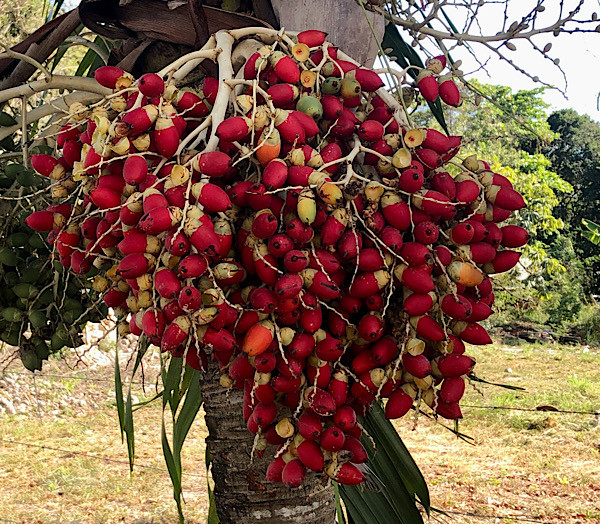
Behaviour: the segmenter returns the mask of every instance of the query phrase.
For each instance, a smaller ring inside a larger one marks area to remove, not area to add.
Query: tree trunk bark
[[[302,487],[294,490],[265,481],[265,473],[275,451],[273,446],[268,447],[262,460],[255,457],[251,464],[250,457],[254,438],[247,428],[243,418],[243,391],[237,390],[228,391],[219,385],[219,369],[212,362],[208,372],[202,379],[202,391],[206,422],[209,432],[207,444],[212,460],[212,474],[215,484],[215,503],[221,524],[239,523],[282,524],[331,524],[335,522],[335,501],[332,485],[319,480],[314,473],[308,472]],[[378,51],[378,46],[362,8],[349,0],[299,0],[292,2],[288,0],[270,0],[282,27],[294,31],[310,29],[319,29],[328,33],[328,39],[345,52],[366,66],[372,66]],[[384,35],[384,18],[369,12],[369,17],[380,40]]]
[[[291,31],[301,31],[311,29],[322,30],[328,34],[327,40],[331,42],[357,61],[366,66],[371,68],[378,53],[378,42],[375,38],[371,29],[371,25],[380,42],[383,38],[385,23],[383,16],[368,11],[366,16],[361,6],[351,0],[270,0],[281,27]]]
[[[323,485],[312,472],[307,474],[303,487],[291,490],[280,484],[268,483],[265,478],[266,469],[275,451],[275,446],[269,446],[262,459],[250,460],[253,438],[243,420],[243,391],[235,389],[229,391],[219,385],[219,369],[212,363],[209,370],[203,377],[201,385],[206,422],[209,433],[207,444],[212,462],[212,474],[215,484],[214,494],[217,511],[221,524],[248,524],[252,523],[269,524],[332,524],[335,520],[335,505],[333,489],[330,483]]]

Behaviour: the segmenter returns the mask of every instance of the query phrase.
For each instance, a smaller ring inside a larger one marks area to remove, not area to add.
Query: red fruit
[[[323,107],[323,117],[327,120],[335,121],[342,115],[343,109],[343,105],[340,99],[335,96],[331,95],[325,95],[321,98],[321,102]]]
[[[165,246],[167,250],[171,254],[176,256],[181,257],[188,253],[191,245],[186,235],[182,232],[178,232],[176,236],[174,231],[170,231],[165,239]]]
[[[329,393],[317,387],[313,386],[306,391],[309,393],[305,393],[305,397],[308,402],[308,407],[318,415],[325,417],[333,415],[337,407],[333,398]]]
[[[357,485],[364,481],[365,476],[357,467],[357,466],[350,462],[342,463],[339,469],[332,470],[332,478],[337,482],[344,485]]]
[[[451,239],[456,243],[461,245],[465,245],[469,243],[473,239],[475,232],[473,225],[470,221],[461,222],[453,227],[450,233]]]
[[[149,97],[157,97],[161,96],[164,91],[165,84],[162,78],[158,75],[154,73],[148,73],[141,76],[138,81],[138,87],[141,93]]]
[[[283,258],[285,254],[292,250],[294,246],[294,244],[291,238],[284,234],[278,234],[271,237],[268,243],[268,247],[270,254],[278,258]]]
[[[240,116],[235,116],[223,120],[218,126],[216,132],[217,136],[222,140],[227,142],[242,141],[246,141],[252,128],[252,122],[249,118]]]
[[[106,188],[98,188],[93,190],[90,194],[90,198],[97,207],[101,209],[110,209],[114,208],[119,207],[121,203],[122,195],[110,189]]]
[[[501,209],[513,211],[522,209],[526,205],[522,196],[522,195],[513,189],[496,185],[492,185],[486,189],[486,196],[487,200]]]
[[[416,80],[417,87],[424,99],[430,102],[434,102],[438,98],[439,92],[439,88],[438,83],[435,77],[431,71],[423,70],[418,76]]]
[[[446,338],[445,332],[441,325],[432,317],[428,315],[424,315],[420,317],[411,317],[411,323],[419,336],[427,340],[434,341],[440,341]]]
[[[130,127],[129,136],[133,137],[138,136],[148,131],[157,119],[158,117],[158,109],[153,105],[148,105],[134,109],[125,114],[121,121]]]
[[[476,345],[483,345],[492,343],[492,340],[486,330],[480,325],[476,323],[469,323],[462,321],[456,323],[453,329],[454,334],[464,341]]]
[[[400,271],[396,271],[396,277],[400,276],[401,282],[404,285],[411,291],[418,293],[425,294],[434,290],[434,284],[428,267],[419,267],[415,268],[405,267],[400,274]]]
[[[158,118],[155,125],[155,129],[153,132],[153,141],[158,152],[166,158],[169,159],[173,157],[178,149],[180,137],[179,132],[172,118]]]
[[[327,336],[327,337],[316,344],[315,354],[319,359],[330,362],[333,362],[339,359],[342,355],[344,351],[344,346],[341,341],[331,336]]]
[[[324,466],[324,457],[320,446],[312,440],[306,440],[296,447],[298,457],[307,468],[313,471],[317,472],[322,470]]]
[[[276,158],[268,163],[263,172],[262,181],[268,191],[270,191],[281,188],[285,185],[288,174],[288,168],[284,160]]]
[[[381,270],[373,272],[360,273],[350,287],[349,291],[352,296],[356,298],[365,298],[378,292],[389,283],[390,276],[388,272]]]
[[[374,142],[381,139],[383,137],[385,130],[382,124],[375,120],[366,120],[359,125],[357,133],[359,137],[363,140],[367,142]]]
[[[298,250],[290,250],[284,257],[284,266],[286,271],[292,273],[299,273],[307,267],[308,263],[308,257],[306,253],[302,251]]]
[[[125,161],[123,167],[123,178],[128,185],[137,185],[143,181],[148,174],[148,165],[144,157],[137,155],[131,155]]]
[[[151,210],[141,217],[138,224],[139,228],[149,234],[153,235],[157,235],[170,229],[177,220],[168,207],[160,207]]]
[[[306,44],[309,48],[321,46],[324,42],[327,35],[328,34],[324,32],[319,30],[306,30],[298,33],[297,38],[298,42]]]
[[[403,307],[409,316],[416,316],[423,315],[429,311],[433,306],[433,299],[430,294],[413,293],[404,299]]]
[[[255,421],[258,426],[262,428],[266,427],[275,421],[277,414],[277,407],[274,403],[266,404],[259,402],[254,408],[253,412],[253,416]]]
[[[441,157],[438,153],[431,149],[423,148],[422,147],[414,151],[415,155],[422,164],[427,167],[431,169],[435,169],[439,167],[443,164]]]
[[[392,193],[385,193],[381,200],[381,210],[387,222],[400,231],[404,231],[408,230],[411,224],[411,216],[409,207],[407,203],[401,200],[399,196]]]
[[[205,116],[209,113],[209,109],[205,101],[195,93],[190,91],[179,91],[176,100],[176,105],[181,114],[187,117],[200,118]]]
[[[437,362],[437,366],[441,375],[446,378],[456,378],[468,374],[475,365],[475,361],[469,356],[460,354],[451,354],[440,357]]]
[[[186,279],[189,278],[196,278],[204,275],[208,267],[208,262],[205,256],[200,254],[191,254],[181,260],[178,266],[178,271],[181,277]]]
[[[361,271],[376,271],[384,268],[384,260],[377,248],[365,248],[359,251],[358,258],[358,266]]]
[[[200,291],[196,288],[192,286],[187,286],[182,288],[179,294],[178,299],[178,303],[182,310],[186,312],[190,312],[197,311],[202,307],[202,295]]]
[[[36,231],[51,231],[54,227],[54,214],[50,211],[35,211],[25,219],[25,222],[28,226]]]
[[[313,413],[304,411],[298,420],[298,431],[306,440],[316,440],[320,437],[323,430],[322,425],[321,418],[317,415]]]
[[[427,221],[418,224],[413,231],[413,234],[416,242],[419,242],[427,245],[432,244],[438,239],[439,235],[439,228],[431,222]]]
[[[123,258],[118,265],[117,272],[123,279],[134,279],[150,271],[152,268],[150,261],[153,257],[145,253],[131,253]]]
[[[210,177],[221,177],[225,175],[230,171],[232,163],[231,157],[225,153],[220,151],[209,152],[203,153],[194,158],[194,169]],[[247,186],[251,186],[250,182]],[[243,206],[243,203],[238,204]]]
[[[142,318],[142,329],[145,335],[152,340],[160,339],[165,327],[165,317],[162,311],[153,309],[149,309],[144,314]]]
[[[516,248],[524,246],[528,241],[529,237],[529,233],[523,228],[519,226],[513,225],[508,225],[501,228],[502,237],[501,238],[501,242],[502,246],[512,248]]]
[[[335,425],[345,432],[350,429],[356,426],[357,422],[357,416],[355,410],[350,406],[346,405],[338,408],[338,410],[334,413],[333,417],[333,421]]]
[[[465,382],[463,378],[459,377],[452,378],[448,377],[450,378],[445,378],[439,391],[439,399],[443,402],[450,403],[454,402],[458,402],[462,397],[464,393],[465,389]]]
[[[472,314],[472,308],[471,304],[467,299],[460,295],[447,294],[443,298],[440,304],[441,308],[444,313],[452,318],[459,320],[465,320]]]
[[[445,195],[450,199],[454,199],[456,195],[456,184],[454,180],[450,174],[444,171],[436,171],[430,180],[432,189],[433,189]]]
[[[284,82],[291,84],[297,84],[300,79],[300,71],[298,66],[294,60],[290,56],[284,55],[277,59],[277,61],[273,65],[275,72],[280,79]]]
[[[344,432],[338,428],[334,426],[325,429],[321,436],[321,447],[325,450],[333,452],[338,451],[342,449],[345,439]]]
[[[462,418],[462,413],[460,408],[457,403],[448,403],[441,401],[435,406],[435,410],[437,414],[447,419],[452,420]]]
[[[405,370],[412,375],[417,378],[421,379],[430,374],[432,370],[430,362],[424,354],[414,356],[409,354],[410,353],[405,353],[402,358],[402,364]]]
[[[414,267],[426,264],[431,258],[431,253],[428,247],[418,242],[408,242],[403,244],[402,248],[400,251],[400,255],[409,265]]]
[[[300,459],[293,459],[285,465],[282,471],[281,476],[281,480],[287,488],[296,488],[300,486],[303,482],[305,478],[306,474],[306,469]]]
[[[358,332],[361,338],[369,342],[378,340],[382,336],[385,325],[384,321],[377,315],[371,314],[362,317],[358,325]]]
[[[181,282],[172,269],[164,268],[156,272],[154,276],[154,286],[159,295],[165,298],[177,298],[181,289]]]
[[[116,288],[110,288],[106,293],[103,298],[105,304],[109,307],[118,307],[122,305],[125,301],[129,293],[121,291]],[[82,274],[83,260],[80,256],[78,262],[81,262],[78,267],[80,268],[79,272],[75,266],[74,267],[73,261],[76,255],[83,255],[83,253],[77,251],[73,253],[71,261],[71,266],[74,271],[79,274]],[[88,269],[88,272],[91,267],[91,263]]]
[[[478,198],[480,191],[480,186],[473,180],[463,180],[461,181],[455,182],[455,197],[456,201],[465,204],[469,204],[474,202]]]
[[[396,253],[400,253],[402,249],[403,243],[403,237],[401,232],[397,229],[392,226],[387,226],[381,231],[380,236],[381,241],[389,248]]]
[[[97,69],[94,73],[94,77],[97,82],[103,86],[114,90],[117,80],[125,74],[122,68],[112,66],[102,66]]]
[[[368,456],[366,450],[358,439],[350,435],[346,435],[343,447],[342,449],[345,450],[350,451],[352,454],[351,462],[357,464],[364,463],[368,460]]]
[[[202,85],[202,89],[203,93],[207,100],[210,104],[214,104],[217,96],[219,87],[219,83],[220,83],[218,79],[213,77],[207,76],[204,80]]]
[[[439,87],[439,95],[442,100],[447,104],[451,106],[456,107],[460,106],[462,102],[460,93],[458,88],[455,83],[451,78],[451,75],[444,75],[438,79]]]
[[[384,86],[384,84],[382,80],[377,73],[369,69],[359,68],[354,70],[353,75],[360,85],[363,92],[373,92]]]
[[[203,207],[206,212],[211,213],[224,212],[231,209],[232,205],[231,201],[225,190],[215,184],[207,182],[200,182],[192,186],[192,194]]]
[[[413,402],[413,398],[401,389],[396,389],[390,396],[386,404],[385,413],[386,418],[391,419],[395,419],[403,417],[411,409]]]
[[[252,234],[259,239],[265,239],[270,237],[277,231],[278,225],[278,219],[270,210],[264,210],[264,212],[257,213],[252,223]]]
[[[282,457],[280,456],[271,462],[267,468],[266,475],[266,480],[270,482],[282,482],[282,473],[284,468],[286,464]]]
[[[521,255],[519,252],[509,250],[505,250],[497,253],[495,257],[491,262],[487,263],[482,267],[484,271],[489,274],[494,274],[508,271],[514,267],[518,262]]]

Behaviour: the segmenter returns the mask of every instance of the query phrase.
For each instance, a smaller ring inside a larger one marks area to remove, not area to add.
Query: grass
[[[553,524],[599,523],[600,517],[600,430],[596,416],[545,412],[489,409],[484,406],[534,409],[542,404],[563,410],[600,411],[600,351],[584,348],[526,345],[514,348],[496,345],[488,348],[475,348],[470,352],[477,360],[477,375],[489,381],[524,387],[526,391],[512,391],[479,383],[467,390],[460,429],[474,438],[474,446],[458,439],[448,430],[422,416],[417,422],[410,418],[401,420],[397,427],[428,481],[434,506],[448,513],[434,520],[459,524],[535,522]],[[0,520],[30,524],[58,522],[150,524],[177,522],[169,478],[163,462],[160,438],[160,404],[154,404],[135,412],[136,467],[130,476],[125,446],[121,443],[115,407],[111,368],[70,370],[62,362],[53,361],[44,369],[44,373],[104,379],[108,382],[37,377],[39,408],[32,397],[27,413],[0,418]],[[208,510],[204,458],[205,427],[200,417],[191,430],[183,451],[185,511],[189,523],[205,522]],[[156,365],[147,368],[145,392],[139,383],[133,385],[133,393],[139,401],[153,396]],[[30,376],[14,375],[21,383],[32,385]]]

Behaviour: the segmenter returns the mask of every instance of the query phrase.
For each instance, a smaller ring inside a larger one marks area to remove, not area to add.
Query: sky
[[[547,90],[542,98],[551,105],[549,112],[556,109],[572,108],[581,114],[587,114],[596,121],[600,121],[600,111],[597,105],[597,98],[600,92],[600,32],[594,33],[564,34],[554,37],[550,34],[537,36],[534,41],[541,49],[549,42],[553,44],[548,56],[560,59],[560,65],[565,72],[567,83],[565,89],[565,80],[559,69],[537,52],[524,40],[515,40],[516,51],[506,51],[506,55],[533,76],[537,75],[543,81],[564,90],[567,98],[556,89]],[[489,58],[486,68],[488,72],[480,71],[466,75],[466,79],[475,78],[483,83],[509,85],[515,90],[532,89],[541,85],[534,82],[488,52],[481,46],[474,46],[477,55],[483,63]],[[503,12],[492,4],[481,11],[478,21],[485,34],[493,34],[502,29]],[[464,60],[461,69],[466,73],[471,73],[480,67],[466,50],[458,48],[451,53],[453,58]],[[509,12],[509,22],[520,19],[525,10],[535,3],[529,0],[510,0],[510,6],[514,10]],[[557,11],[553,7],[559,6],[559,0],[550,0],[543,3],[549,8],[539,16],[540,23],[537,27],[541,27],[556,20]],[[596,0],[586,0],[577,19],[589,19],[595,9],[600,17],[600,2]],[[565,0],[565,6],[570,7],[577,5],[577,0]]]

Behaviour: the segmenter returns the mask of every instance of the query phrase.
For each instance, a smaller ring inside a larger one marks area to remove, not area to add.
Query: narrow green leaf
[[[207,519],[207,524],[219,524],[220,522],[217,513],[215,500],[214,493],[208,485],[209,503],[209,511]]]
[[[199,410],[202,403],[199,380],[199,374],[197,370],[193,370],[191,381],[186,393],[182,407],[175,421],[173,428],[173,453],[176,460],[181,464],[181,451],[186,437]]]
[[[473,381],[482,383],[499,387],[510,390],[526,391],[526,389],[522,387],[511,385],[497,383],[491,382],[481,378],[474,375],[469,375],[469,379]]]
[[[404,484],[410,493],[416,496],[429,515],[430,504],[430,500],[428,488],[424,478],[416,463],[402,441],[396,430],[389,420],[385,418],[384,411],[378,403],[374,403],[365,420],[365,429],[383,449],[395,466]]]
[[[131,384],[130,384],[128,392],[127,399],[125,406],[125,414],[124,429],[126,436],[130,469],[130,473],[133,471],[135,450],[134,437],[133,411],[132,408]]]
[[[167,437],[166,428],[164,422],[164,413],[163,415],[161,437],[163,453],[173,487],[173,497],[177,506],[180,524],[184,524],[184,519],[181,502],[181,470],[174,459],[172,451]]]
[[[382,43],[383,48],[389,48],[393,49],[393,54],[396,58],[396,62],[405,70],[410,64],[424,69],[424,65],[421,59],[414,49],[405,42],[399,32],[397,27],[393,24],[387,24],[385,30],[384,37]],[[439,98],[433,102],[427,102],[432,113],[446,134],[450,134],[446,123],[441,103]],[[419,75],[415,69],[411,69],[408,72],[414,79]]]
[[[175,414],[180,400],[180,385],[183,362],[183,358],[171,357],[169,361],[167,370],[164,365],[162,375],[164,391],[163,400],[163,409],[169,403],[171,410],[173,418]]]
[[[104,64],[103,61],[94,49],[88,49],[86,53],[80,62],[76,72],[74,76],[91,76],[96,69]],[[109,50],[104,39],[97,35],[93,42],[99,47],[108,52]]]
[[[333,482],[335,496],[335,500],[337,517],[337,524],[346,524],[346,520],[344,514],[342,506],[339,486],[337,482]]]
[[[115,365],[114,369],[115,381],[115,393],[118,416],[121,435],[122,443],[124,438],[125,418],[125,412],[123,396],[123,392],[118,353],[118,343],[115,349]]]
[[[164,392],[160,391],[151,398],[145,401],[140,402],[133,404],[133,410],[134,412],[152,403],[161,398],[162,398],[163,393]]]

